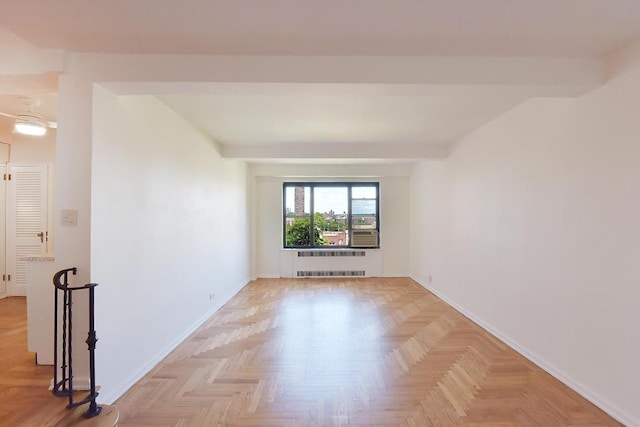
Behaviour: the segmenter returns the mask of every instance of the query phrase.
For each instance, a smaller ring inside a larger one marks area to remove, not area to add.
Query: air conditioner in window
[[[351,247],[370,248],[378,248],[378,230],[352,230],[352,236]]]

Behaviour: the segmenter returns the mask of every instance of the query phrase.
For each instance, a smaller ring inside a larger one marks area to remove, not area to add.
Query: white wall
[[[409,177],[381,177],[380,182],[380,237],[382,253],[382,275],[388,277],[407,277],[409,272],[409,242],[410,230],[409,207]]]
[[[282,229],[282,180],[270,178],[256,179],[255,186],[255,201],[256,239],[254,243],[255,247],[256,270],[253,276],[264,278],[276,278],[280,277],[280,252],[283,240]]]
[[[453,147],[449,158],[442,162],[425,162],[416,167],[412,181],[412,224],[416,225],[412,239],[411,275],[417,279],[620,420],[630,425],[640,425],[640,371],[635,367],[640,359],[639,312],[640,292],[638,262],[640,258],[640,97],[640,68],[624,72],[600,88],[578,99],[537,99],[529,101],[478,130]]]
[[[382,264],[382,276],[407,276],[409,269],[409,172],[412,168],[405,165],[331,165],[277,165],[252,165],[251,170],[255,180],[255,245],[256,269],[254,275],[258,277],[280,277],[280,253],[283,239],[282,220],[282,186],[284,181],[311,181],[315,180],[328,181],[375,181],[380,183],[380,221]]]
[[[17,134],[11,131],[3,132],[4,128],[0,126],[0,141],[5,143],[10,144],[10,157],[9,161],[12,163],[55,163],[56,131],[50,128],[45,136],[39,137],[29,136]]]
[[[153,366],[217,308],[248,282],[249,273],[249,221],[246,196],[246,168],[244,163],[222,159],[211,142],[174,112],[151,96],[116,96],[98,86],[94,91],[92,186],[91,278],[100,284],[97,290],[96,322],[99,326],[97,382],[102,386],[102,399],[108,401],[117,396]]]

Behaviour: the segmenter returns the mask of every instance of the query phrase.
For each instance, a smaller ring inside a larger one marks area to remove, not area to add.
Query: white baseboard
[[[98,403],[110,405],[121,396],[132,386],[149,372],[170,353],[190,335],[196,330],[217,311],[251,281],[248,277],[243,284],[231,290],[231,291],[217,299],[217,303],[167,346],[152,359],[141,368],[119,387],[113,390],[108,393],[100,394],[97,399]]]
[[[258,274],[257,278],[272,279],[278,279],[282,277],[278,274],[268,274],[264,273],[266,274]]]
[[[608,400],[600,396],[578,381],[572,378],[561,370],[537,355],[511,338],[507,336],[472,313],[452,300],[440,291],[432,287],[427,281],[411,276],[409,277],[415,281],[451,306],[474,322],[492,334],[533,363],[588,400],[618,421],[629,427],[640,427],[640,420],[638,420],[619,408]]]

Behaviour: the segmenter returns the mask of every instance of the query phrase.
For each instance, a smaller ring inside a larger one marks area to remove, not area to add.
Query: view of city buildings
[[[285,246],[350,246],[350,230],[376,230],[378,225],[377,220],[377,186],[366,185],[351,187],[351,223],[349,224],[349,208],[348,188],[340,186],[312,187],[300,185],[298,186],[285,186]],[[315,242],[311,243],[311,191],[314,191],[313,227],[315,228]]]

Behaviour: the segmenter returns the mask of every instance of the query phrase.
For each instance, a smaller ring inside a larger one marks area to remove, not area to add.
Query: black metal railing
[[[67,408],[73,408],[90,402],[88,410],[83,414],[87,419],[100,414],[102,408],[95,403],[98,395],[95,384],[95,349],[97,341],[94,320],[95,299],[94,298],[96,283],[90,283],[83,286],[75,287],[68,286],[68,273],[77,274],[77,268],[69,268],[57,272],[53,277],[53,283],[55,287],[54,305],[54,377],[52,393],[57,396],[68,397],[68,403]],[[89,290],[89,330],[86,342],[88,346],[90,366],[90,393],[80,401],[74,401],[73,368],[73,353],[72,349],[73,329],[73,291]],[[60,379],[58,375],[58,338],[60,326],[62,342],[61,351]],[[62,293],[62,325],[58,323],[59,293]]]

